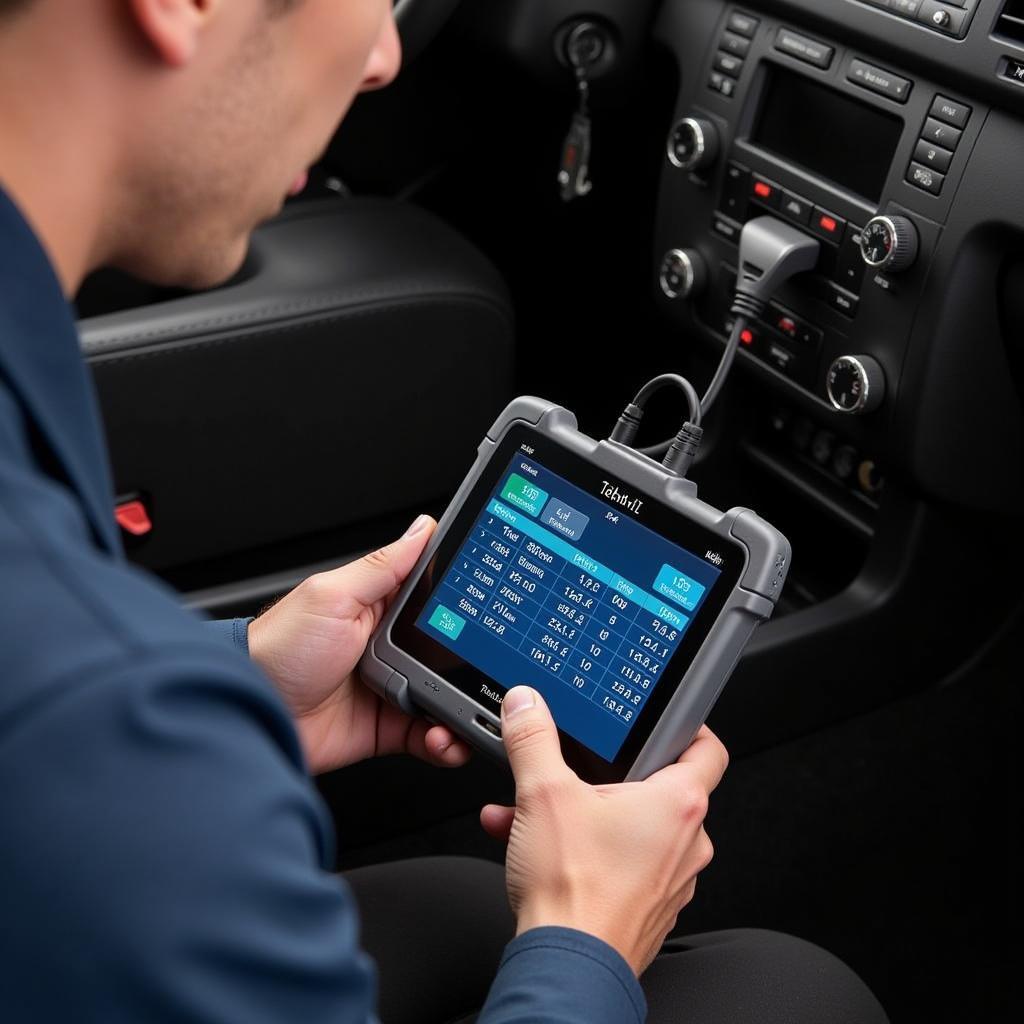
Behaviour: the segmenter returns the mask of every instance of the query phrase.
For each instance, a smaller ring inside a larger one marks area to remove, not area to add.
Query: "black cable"
[[[730,371],[740,344],[741,336],[748,325],[746,316],[737,316],[727,344],[715,373],[704,396],[699,403],[701,415],[705,415],[720,392]],[[642,454],[652,458],[660,459],[665,456],[679,437],[649,447],[636,449]],[[697,426],[701,426],[701,419],[695,421]]]
[[[761,316],[769,300],[785,282],[795,275],[813,270],[819,260],[820,243],[790,225],[766,215],[749,222],[741,230],[736,288],[730,310],[735,319],[724,351],[710,383],[699,405],[699,411],[705,416],[720,393],[734,362],[744,330]],[[700,421],[690,418],[674,439],[638,451],[642,454],[654,458],[664,457],[662,465],[683,477],[696,455],[701,438]]]
[[[737,315],[728,341],[716,371],[701,401],[702,412],[706,414],[711,407],[721,390],[730,371],[740,344],[743,332],[747,329],[748,323],[746,316],[742,315]],[[732,311],[735,315],[735,306]]]
[[[619,418],[609,440],[632,447],[635,439],[649,399],[658,391],[669,386],[675,386],[684,392],[689,408],[689,421],[699,429],[701,421],[701,403],[696,391],[688,380],[677,374],[663,374],[644,385]]]

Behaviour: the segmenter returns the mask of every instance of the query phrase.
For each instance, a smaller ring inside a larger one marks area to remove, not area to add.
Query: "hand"
[[[678,761],[642,782],[591,787],[583,782],[563,762],[555,723],[539,694],[527,687],[515,687],[505,697],[502,709],[503,736],[516,782],[516,808],[488,805],[481,812],[481,824],[492,836],[509,841],[506,865],[508,891],[519,934],[537,926],[556,925],[578,929],[603,939],[624,957],[639,977],[653,959],[682,909],[693,897],[698,873],[710,862],[714,850],[703,826],[710,794],[720,781],[728,762],[727,751],[706,726]]]
[[[380,698],[359,679],[356,668],[371,635],[427,544],[436,524],[429,516],[421,516],[401,539],[344,567],[312,576],[249,625],[249,653],[275,683],[293,713],[310,769],[314,775],[378,755],[406,752],[439,766],[456,767],[470,759],[469,747],[446,728],[409,716]]]

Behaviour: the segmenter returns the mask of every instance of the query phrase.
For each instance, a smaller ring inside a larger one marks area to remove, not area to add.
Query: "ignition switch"
[[[592,21],[584,21],[576,24],[566,36],[564,46],[564,59],[573,67],[581,67],[589,73],[603,58],[608,47],[608,36],[604,28]]]

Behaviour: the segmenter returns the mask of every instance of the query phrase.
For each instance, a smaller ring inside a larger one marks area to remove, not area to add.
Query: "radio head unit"
[[[874,203],[879,201],[904,129],[902,118],[856,99],[807,77],[776,65],[765,63],[766,80],[749,137],[751,143]]]

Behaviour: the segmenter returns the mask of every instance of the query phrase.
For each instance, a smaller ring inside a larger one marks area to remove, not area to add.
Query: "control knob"
[[[705,261],[698,251],[690,249],[672,249],[664,255],[659,274],[659,284],[664,294],[671,299],[696,297],[703,289],[707,280],[707,270]]]
[[[719,139],[718,132],[713,123],[706,119],[694,117],[684,117],[675,124],[669,136],[667,148],[669,161],[678,168],[689,171],[695,171],[708,168],[715,163],[719,150]]]
[[[909,218],[898,216],[875,216],[861,232],[860,247],[862,256],[868,267],[891,274],[905,271],[913,265],[917,257],[919,245],[917,229]]]
[[[827,378],[827,390],[829,399],[836,410],[851,414],[870,413],[881,405],[885,394],[885,377],[882,368],[876,360],[869,356],[841,356],[831,364]]]

